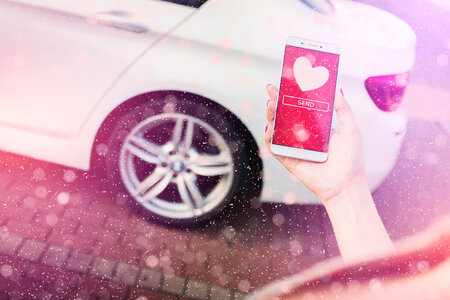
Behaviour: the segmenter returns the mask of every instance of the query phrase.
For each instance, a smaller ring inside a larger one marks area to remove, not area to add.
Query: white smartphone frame
[[[289,157],[316,162],[325,162],[328,157],[328,152],[323,152],[274,144],[273,143],[273,136],[270,145],[272,153],[276,155]],[[285,60],[285,54],[286,46],[298,47],[323,52],[340,55],[340,47],[334,44],[306,39],[290,36],[287,40],[284,49],[280,73],[280,81],[278,87],[282,86],[281,85],[282,73]],[[337,80],[335,90],[335,94],[332,107],[332,114],[334,114],[334,103],[339,84],[339,77],[337,73]],[[276,111],[277,113],[278,108],[280,92],[281,89],[279,88],[276,105]],[[329,144],[331,134],[332,118],[330,121],[330,135],[328,141]],[[275,128],[276,120],[276,113],[275,114],[273,128]],[[337,72],[339,73],[339,58]]]

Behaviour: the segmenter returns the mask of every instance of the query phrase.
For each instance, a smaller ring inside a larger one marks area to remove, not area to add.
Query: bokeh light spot
[[[122,193],[118,193],[116,196],[116,203],[120,205],[125,205],[127,202],[128,196],[126,194]]]
[[[358,291],[361,287],[361,285],[359,281],[357,280],[351,280],[348,284],[348,289],[350,292],[354,292]]]
[[[427,272],[429,268],[429,264],[428,262],[423,260],[424,261],[419,261],[417,264],[417,270],[422,273],[426,272],[426,270]]]
[[[182,258],[185,263],[190,264],[194,262],[195,258],[195,256],[193,252],[187,251],[183,254],[183,258]]]
[[[292,240],[290,243],[290,251],[293,256],[298,256],[298,255],[302,254],[303,250],[302,244],[297,240]]]
[[[33,180],[37,181],[41,181],[45,179],[46,174],[44,170],[42,168],[39,168],[35,169],[32,176]]]
[[[69,203],[70,197],[69,193],[65,192],[60,192],[57,196],[56,200],[59,205],[67,205],[65,204]]]
[[[200,250],[196,252],[195,257],[197,262],[200,263],[204,263],[207,259],[207,252],[203,250]]]
[[[255,197],[250,200],[251,206],[252,208],[257,209],[261,207],[262,205],[262,203],[259,198]]]
[[[36,203],[35,199],[31,197],[26,197],[23,201],[24,208],[25,207],[31,209],[35,207]]]
[[[338,294],[342,292],[343,290],[343,285],[339,282],[336,281],[336,282],[331,283],[330,288],[331,292],[335,294]]]
[[[374,291],[378,291],[382,289],[382,283],[378,278],[374,278],[369,281],[369,286],[370,290]]]
[[[47,197],[48,191],[46,187],[42,186],[37,186],[35,189],[34,193],[36,197],[40,198],[42,199]]]
[[[409,147],[411,148],[406,149],[405,154],[406,158],[410,160],[414,160],[417,159],[417,152],[415,148]]]
[[[146,261],[146,265],[151,268],[153,268],[157,266],[159,262],[159,261],[158,257],[154,256],[155,255],[151,255],[147,257]]]
[[[294,129],[293,128],[297,140],[301,142],[303,142],[307,141],[310,137],[310,132],[306,129],[300,126],[295,126]]]
[[[227,274],[224,273],[220,275],[218,279],[219,280],[219,284],[223,286],[229,285],[228,284],[230,280],[230,276]]]
[[[281,249],[283,245],[282,242],[283,241],[279,238],[275,238],[269,242],[269,246],[271,250],[277,251]]]
[[[9,265],[5,265],[7,264],[0,266],[0,274],[4,277],[8,277],[12,275],[13,271],[12,267]]]
[[[176,101],[172,100],[168,100],[164,106],[163,108],[163,112],[166,113],[174,113],[176,110]],[[172,98],[166,97],[167,100],[167,98],[171,99]]]
[[[51,226],[53,226],[57,224],[59,219],[58,220],[58,216],[55,214],[50,214],[48,215],[47,215],[45,219],[47,224]]]
[[[438,155],[434,153],[430,152],[428,152],[424,154],[423,159],[426,164],[431,166],[436,165],[440,163],[440,159]]]
[[[278,213],[276,214],[272,217],[272,221],[276,226],[280,226],[285,223],[285,218],[282,213]]]
[[[250,291],[251,285],[249,281],[245,279],[246,280],[241,280],[238,284],[238,289],[242,292],[246,293]]]
[[[106,144],[102,143],[101,143],[96,146],[96,153],[100,156],[101,156],[105,157],[108,151],[108,146]]]
[[[294,75],[293,70],[292,68],[288,67],[287,67],[283,69],[283,77],[292,78],[293,78]]]
[[[233,239],[236,233],[235,229],[231,226],[226,226],[228,227],[224,228],[223,233],[224,237],[226,237],[226,238],[231,240],[232,239]]]
[[[213,265],[210,270],[211,275],[214,277],[218,278],[223,272],[223,267],[220,265]]]
[[[149,246],[147,237],[143,236],[144,235],[139,235],[136,239],[137,244],[142,247],[149,248],[151,247]]]
[[[72,170],[66,170],[63,175],[63,179],[67,182],[70,183],[74,181],[77,177],[74,171]]]

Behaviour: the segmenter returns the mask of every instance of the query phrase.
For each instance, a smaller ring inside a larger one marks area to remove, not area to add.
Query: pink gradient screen
[[[273,139],[272,143],[274,144],[310,150],[322,152],[327,152],[331,127],[332,115],[336,86],[339,55],[330,53],[296,47],[287,45],[285,51],[276,116]]]

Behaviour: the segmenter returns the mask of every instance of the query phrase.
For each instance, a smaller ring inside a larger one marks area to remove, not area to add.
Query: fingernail
[[[270,101],[270,99],[269,99],[266,104],[267,107]]]
[[[266,123],[265,132],[267,132],[268,127],[268,123],[267,125]]]
[[[344,95],[344,94],[342,89],[341,87],[340,91],[342,95],[343,97]]]
[[[266,89],[271,85],[269,84],[267,84],[266,87]]]

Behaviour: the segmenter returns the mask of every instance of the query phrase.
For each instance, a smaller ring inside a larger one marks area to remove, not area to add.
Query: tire
[[[222,107],[213,107],[200,99],[178,99],[172,94],[161,99],[148,101],[130,110],[119,119],[108,140],[105,161],[108,180],[112,180],[120,190],[124,190],[128,193],[131,206],[151,219],[172,225],[192,225],[204,223],[223,211],[225,206],[233,206],[233,202],[242,201],[251,189],[258,186],[254,181],[249,149],[246,145],[246,138],[241,135],[239,127],[229,117],[230,113]]]

